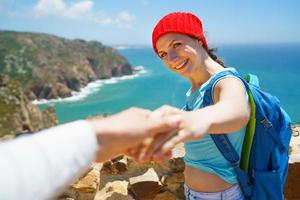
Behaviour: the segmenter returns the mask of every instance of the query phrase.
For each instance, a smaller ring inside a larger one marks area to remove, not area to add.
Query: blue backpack
[[[248,123],[242,150],[241,159],[225,134],[211,134],[212,139],[222,154],[231,164],[235,171],[240,186],[246,199],[255,200],[284,200],[284,191],[288,168],[288,158],[289,144],[292,132],[290,126],[291,122],[290,118],[280,106],[277,98],[261,90],[258,86],[258,80],[256,76],[250,75],[246,76],[247,81],[239,76],[236,72],[227,70],[218,73],[210,82],[207,90],[204,95],[203,105],[206,106],[213,104],[212,93],[212,88],[220,78],[230,75],[237,77],[243,81],[248,94],[251,107],[251,117]]]

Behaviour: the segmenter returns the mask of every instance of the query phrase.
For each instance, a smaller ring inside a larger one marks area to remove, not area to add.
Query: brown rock
[[[104,162],[102,167],[100,171],[102,177],[103,176],[111,174],[115,174],[113,172],[113,166],[112,168],[113,163],[111,161],[108,161]]]
[[[2,137],[0,137],[0,142],[11,140],[15,138],[15,135],[6,135]]]
[[[178,196],[182,196],[182,195],[184,191],[183,187],[184,181],[184,174],[181,172],[177,173],[171,174],[162,178],[162,182],[166,189],[167,189]]]
[[[126,181],[114,181],[106,184],[106,186],[98,192],[97,192],[96,196],[94,200],[133,200],[132,195],[131,197],[128,193],[128,182]]]
[[[290,161],[288,175],[285,188],[285,199],[288,200],[296,200],[300,199],[300,194],[299,190],[300,186],[300,134],[299,136],[300,131],[300,127],[298,126],[294,126],[293,129],[293,137],[291,138],[290,149],[290,158],[289,163]]]
[[[153,199],[162,188],[162,186],[159,180],[159,178],[157,174],[152,167],[144,174],[136,177],[129,178],[130,186],[130,191],[132,191],[134,195],[137,200],[148,200]]]
[[[106,187],[107,188],[107,192],[115,192],[126,195],[128,194],[128,189],[127,191],[128,186],[128,182],[126,181],[115,181],[111,183],[108,183]]]
[[[116,174],[121,174],[127,171],[128,169],[128,158],[122,155],[123,156],[119,156],[111,160],[104,163],[101,169],[101,175],[106,175],[111,174],[109,175]]]
[[[56,91],[56,96],[54,95],[49,98],[59,98],[57,97],[63,98],[71,96],[71,91],[67,86],[60,83],[56,83],[58,84],[55,84],[55,88],[52,90]]]
[[[78,200],[93,200],[99,187],[100,181],[100,170],[98,165],[94,165],[91,169],[91,170],[86,173],[83,177],[76,182],[71,185],[68,190],[66,190],[62,196],[66,196]]]
[[[168,161],[166,165],[169,168],[170,172],[183,172],[185,168],[185,164],[182,157],[176,157],[178,158],[173,158]]]
[[[118,174],[122,173],[128,170],[128,158],[124,156],[121,156],[117,157],[112,160],[111,161],[113,162],[112,167],[116,170]]]
[[[174,173],[170,175],[165,177],[164,182],[165,184],[174,183],[183,183],[184,181],[184,174],[182,173]]]
[[[289,152],[290,154],[290,158],[289,162],[291,163],[300,162],[300,134],[299,136],[300,130],[300,126],[295,127],[293,129],[293,135],[291,139]]]
[[[98,187],[99,183],[100,175],[99,171],[95,169],[93,169],[90,171],[82,178],[77,182],[71,185],[73,186],[70,186],[76,189],[81,192],[87,193],[91,193],[96,191]]]
[[[46,111],[42,113],[37,106],[31,104],[29,100],[26,96],[20,84],[17,82],[7,77],[0,75],[2,85],[0,88],[0,137],[2,136],[11,134],[12,135],[16,134],[18,135],[23,133],[34,132],[50,127],[58,123],[55,115],[55,111],[53,108]]]
[[[296,200],[300,199],[300,194],[299,190],[300,186],[300,163],[289,164],[289,169],[286,186],[285,189],[285,199],[288,200]]]

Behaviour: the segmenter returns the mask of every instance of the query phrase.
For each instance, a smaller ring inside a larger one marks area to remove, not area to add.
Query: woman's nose
[[[177,54],[173,51],[169,51],[168,54],[168,60],[169,62],[173,62],[176,61],[177,57]]]

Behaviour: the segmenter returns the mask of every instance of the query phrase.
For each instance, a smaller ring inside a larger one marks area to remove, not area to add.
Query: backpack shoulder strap
[[[209,82],[207,88],[208,88],[205,92],[203,102],[204,106],[205,106],[209,105],[213,103],[213,98],[212,94],[214,86],[216,85],[218,81],[219,81],[225,77],[231,76],[232,77],[239,77],[238,73],[234,71],[230,70],[224,70],[214,75],[212,79]]]
[[[246,131],[244,140],[242,148],[240,164],[241,169],[242,169],[246,172],[248,172],[249,161],[252,147],[253,141],[256,125],[256,116],[255,118],[256,110],[256,106],[253,95],[250,89],[247,89],[247,93],[249,98],[249,102],[251,110],[250,118],[246,128]],[[245,78],[248,84],[249,83],[258,87],[259,87],[259,80],[257,76],[252,74],[247,74]]]
[[[246,79],[247,83],[249,83],[258,87],[259,87],[259,80],[257,76],[253,74],[247,74],[245,77],[245,81]]]
[[[234,170],[237,176],[237,179],[245,197],[250,197],[252,192],[253,187],[250,181],[249,177],[245,171],[240,168],[240,161],[239,156],[229,140],[226,134],[210,134],[211,137],[218,149],[226,160],[230,163]]]
[[[211,137],[217,147],[226,160],[229,162],[234,169],[237,176],[238,181],[242,189],[244,194],[246,197],[251,195],[252,189],[248,175],[242,170],[241,170],[239,166],[240,164],[240,159],[238,154],[232,145],[228,138],[226,134],[210,134]],[[243,79],[242,80],[238,74],[238,73],[231,71],[227,70],[219,73],[215,75],[209,83],[208,88],[205,92],[203,100],[203,106],[207,106],[213,104],[212,91],[217,82],[223,78],[230,75],[230,76],[234,76],[240,78],[243,82],[247,90],[248,89],[248,85]]]
[[[222,134],[212,135],[211,133],[211,136],[219,150],[222,149],[221,153],[222,153],[225,158],[233,165],[238,165],[239,163],[239,157],[229,140],[226,134]],[[225,77],[230,76],[237,76],[239,75],[235,72],[230,70],[226,70],[218,73],[215,75],[213,77],[208,84],[207,89],[204,94],[203,103],[203,107],[213,104],[213,89],[214,87],[217,83],[219,81]],[[227,149],[225,150],[223,152],[223,149]]]

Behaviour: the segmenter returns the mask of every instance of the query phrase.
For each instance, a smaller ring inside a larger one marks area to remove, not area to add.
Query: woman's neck
[[[202,63],[201,62],[198,68],[197,66],[197,71],[195,71],[192,76],[188,78],[190,82],[192,87],[192,91],[196,90],[199,87],[204,83],[209,80],[210,77],[218,71],[224,68],[224,67],[212,59],[208,56],[207,59],[206,57]]]

